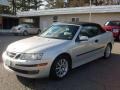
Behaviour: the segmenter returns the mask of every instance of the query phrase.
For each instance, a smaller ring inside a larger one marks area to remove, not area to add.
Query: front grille
[[[39,70],[29,71],[17,69],[9,66],[9,68],[16,72],[24,74],[38,74],[39,72]]]
[[[7,55],[12,58],[16,56],[16,53],[8,52],[7,51]]]
[[[36,64],[32,65],[28,65],[20,64],[21,65],[17,64],[15,65],[17,66],[28,67],[36,67],[38,65]]]

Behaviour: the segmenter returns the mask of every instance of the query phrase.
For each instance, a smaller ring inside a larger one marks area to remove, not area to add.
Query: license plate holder
[[[6,59],[5,63],[7,66],[11,66],[11,61],[7,60]]]
[[[13,66],[14,68],[15,65],[16,64],[9,60],[6,60],[5,63],[7,66]]]

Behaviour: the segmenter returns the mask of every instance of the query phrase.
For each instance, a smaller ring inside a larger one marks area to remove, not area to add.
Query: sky
[[[44,5],[46,5],[48,3],[44,0],[42,0]],[[40,6],[40,9],[45,9],[45,6]]]
[[[0,0],[0,5],[3,5],[8,6],[9,4],[7,0]]]

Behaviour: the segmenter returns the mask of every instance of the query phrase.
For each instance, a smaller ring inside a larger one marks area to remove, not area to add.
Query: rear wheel
[[[105,50],[104,54],[104,58],[109,58],[111,56],[111,52],[112,48],[111,44],[108,44]]]
[[[28,34],[27,30],[26,32],[25,30],[23,33],[24,36],[27,36]]]
[[[118,37],[118,41],[120,41],[120,34]]]
[[[66,56],[60,56],[62,57],[58,57],[54,62],[51,68],[50,76],[54,79],[61,79],[65,77],[68,73],[70,69],[69,66],[68,58],[64,57]]]

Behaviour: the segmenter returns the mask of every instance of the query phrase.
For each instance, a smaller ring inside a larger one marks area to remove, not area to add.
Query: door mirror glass
[[[79,40],[82,41],[88,41],[89,38],[86,36],[79,36]]]

